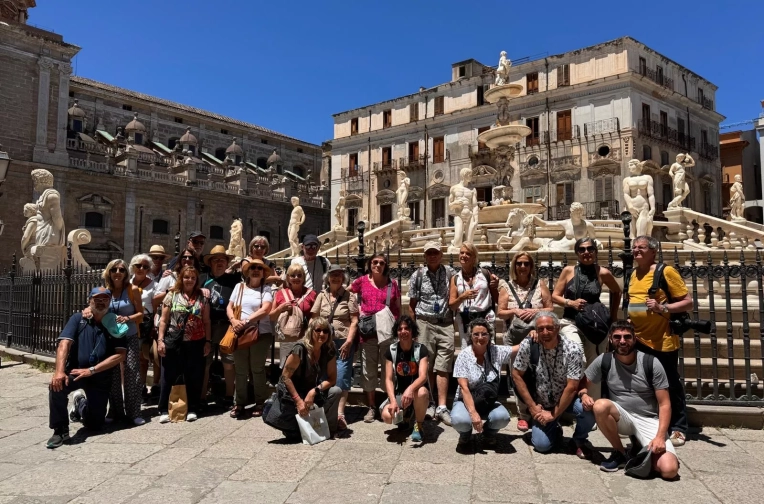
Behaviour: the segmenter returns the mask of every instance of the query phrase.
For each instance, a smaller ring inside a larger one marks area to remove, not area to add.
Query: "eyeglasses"
[[[151,269],[151,266],[144,264],[136,264],[134,267],[137,269],[147,270]]]
[[[327,328],[318,328],[314,329],[314,332],[321,334],[329,334],[330,332],[331,331]]]
[[[265,269],[261,266],[259,266],[255,265],[257,266],[252,266],[250,269],[254,271],[262,271]]]
[[[650,248],[647,246],[634,246],[633,248],[632,246],[632,251],[646,251]]]
[[[472,337],[475,338],[487,338],[489,337],[489,333],[487,332],[475,332],[477,333],[472,333]]]
[[[578,253],[586,253],[584,252],[592,253],[596,251],[596,247],[592,245],[584,247],[579,247],[578,249]]]
[[[523,267],[530,267],[531,263],[527,261],[517,261],[516,264],[516,266]]]
[[[628,334],[615,334],[611,335],[612,339],[619,341],[620,340],[626,341],[630,341],[634,339],[633,335],[626,333]]]
[[[317,249],[318,247],[318,245],[316,244],[308,244],[304,245],[304,248],[309,249]]]
[[[260,245],[256,244],[251,247],[253,249],[265,249],[268,247],[265,245]]]
[[[375,260],[371,262],[372,265],[377,266],[385,266],[386,264],[386,262],[381,260]]]
[[[185,255],[181,257],[182,262],[183,261],[193,261],[194,257],[195,256],[185,256]]]
[[[123,267],[114,267],[109,270],[110,273],[125,273],[128,271]]]

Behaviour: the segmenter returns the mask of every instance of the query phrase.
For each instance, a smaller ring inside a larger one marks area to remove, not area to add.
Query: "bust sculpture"
[[[495,85],[499,86],[501,85],[505,85],[509,83],[509,71],[512,64],[510,60],[506,57],[507,55],[506,51],[501,51],[499,61],[496,72]]]
[[[335,218],[337,222],[335,226],[335,231],[341,231],[344,229],[342,223],[343,225],[343,215],[345,211],[345,197],[340,197],[338,202],[335,208]]]
[[[228,249],[226,253],[233,256],[238,260],[239,260],[246,256],[246,250],[243,239],[243,227],[241,219],[235,219],[232,223],[230,230],[230,236],[231,236]]]
[[[409,218],[410,210],[407,203],[408,195],[408,191],[410,184],[410,180],[403,171],[399,171],[398,175],[400,179],[400,184],[396,192],[397,204],[397,215],[400,220],[406,220]]]
[[[735,181],[730,189],[730,220],[737,221],[742,221],[746,220],[744,216],[744,209],[745,197],[743,193],[742,177],[739,174],[734,177]]]
[[[679,153],[676,157],[676,162],[671,165],[669,169],[669,174],[672,178],[673,191],[674,197],[667,206],[668,209],[679,209],[683,200],[689,195],[690,191],[689,185],[686,181],[686,169],[690,168],[695,166],[695,160],[688,154]]]
[[[32,248],[35,244],[37,224],[37,206],[33,203],[26,203],[23,208],[23,214],[27,219],[22,229],[22,233],[21,248],[23,256],[32,260]]]
[[[449,195],[449,208],[450,214],[454,216],[454,238],[448,250],[451,253],[458,253],[461,246],[464,241],[473,242],[474,234],[478,221],[478,213],[479,209],[477,199],[477,191],[468,187],[471,179],[472,168],[463,168],[460,172],[460,182],[451,187]]]
[[[287,233],[291,251],[292,257],[298,257],[300,252],[299,235],[299,229],[305,220],[305,214],[302,208],[299,204],[299,197],[292,197],[291,202],[293,206],[288,227]]]
[[[632,224],[630,234],[632,240],[638,236],[650,236],[652,232],[655,207],[654,185],[652,176],[648,175],[642,174],[643,163],[636,159],[631,159],[628,163],[630,176],[624,177],[623,184],[623,192],[626,208],[632,215]]]

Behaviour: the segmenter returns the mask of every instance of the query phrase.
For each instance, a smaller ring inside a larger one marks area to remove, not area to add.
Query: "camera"
[[[689,313],[672,314],[670,322],[670,326],[672,334],[680,335],[680,336],[690,330],[697,331],[703,334],[710,334],[713,328],[711,321],[707,320],[692,320]]]

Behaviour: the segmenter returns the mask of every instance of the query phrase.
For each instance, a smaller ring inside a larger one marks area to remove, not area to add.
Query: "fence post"
[[[11,269],[9,274],[10,280],[9,305],[8,320],[7,347],[12,348],[13,324],[13,307],[15,278],[17,273],[17,257],[15,253],[13,253]]]
[[[67,242],[67,256],[65,266],[63,270],[65,276],[64,293],[64,301],[65,319],[67,322],[72,310],[72,284],[71,280],[73,267],[72,266],[72,242]]]

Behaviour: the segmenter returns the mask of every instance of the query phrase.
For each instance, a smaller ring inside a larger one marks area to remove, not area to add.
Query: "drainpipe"
[[[548,58],[545,56],[545,91],[547,95],[545,99],[545,105],[547,124],[547,138],[546,138],[547,156],[547,218],[551,219],[551,170],[551,118],[550,120],[551,113],[550,111],[548,94],[549,88],[549,69]]]
[[[424,196],[425,200],[425,209],[423,219],[423,224],[427,222],[426,219],[426,206],[427,208],[426,199],[426,192],[427,184],[429,179],[428,175],[429,163],[428,151],[429,143],[429,138],[427,126],[425,123],[424,130],[425,152],[425,160],[424,158],[425,166],[425,184],[424,182],[425,190]]]
[[[143,230],[143,216],[144,208],[141,204],[140,208],[139,225],[139,237],[138,252],[142,254],[143,248],[142,244]]]

